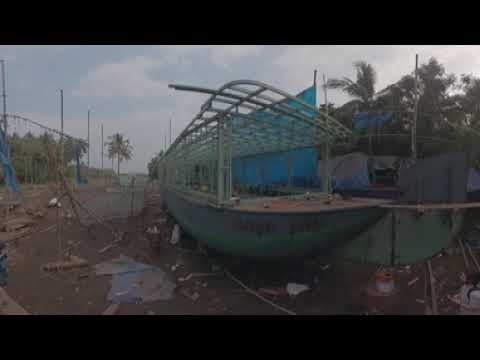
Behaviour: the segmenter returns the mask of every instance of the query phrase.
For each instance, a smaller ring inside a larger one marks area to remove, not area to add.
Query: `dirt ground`
[[[396,294],[381,298],[367,296],[366,289],[378,267],[365,264],[356,264],[329,258],[320,258],[299,264],[256,264],[230,261],[198,251],[194,240],[184,237],[180,245],[174,246],[169,244],[168,239],[174,221],[160,209],[158,196],[152,190],[147,193],[146,207],[141,215],[112,222],[115,229],[126,232],[123,243],[102,254],[98,252],[113,240],[113,235],[102,225],[95,225],[88,231],[77,223],[73,217],[65,218],[62,234],[62,247],[73,246],[72,254],[88,261],[89,268],[51,273],[42,270],[42,265],[58,260],[59,248],[56,225],[56,209],[45,207],[53,195],[47,187],[33,189],[25,199],[24,208],[40,209],[45,216],[37,219],[31,235],[8,243],[8,262],[9,276],[6,292],[31,314],[65,314],[94,315],[101,314],[109,305],[107,297],[110,287],[111,276],[96,276],[92,269],[95,264],[115,258],[122,254],[159,267],[177,284],[174,299],[149,303],[120,304],[118,315],[169,314],[241,315],[245,314],[282,315],[282,311],[256,297],[237,284],[221,270],[226,269],[250,288],[260,293],[265,298],[297,314],[319,315],[336,314],[424,314],[424,265],[420,264],[396,269],[395,275]],[[447,253],[440,254],[432,260],[438,298],[439,314],[456,314],[459,306],[449,299],[447,295],[454,296],[459,292],[465,267],[460,251],[456,247]],[[308,285],[311,289],[291,298],[284,289],[289,281]],[[105,189],[86,187],[75,192],[76,196],[83,201]],[[144,231],[161,218],[168,219],[160,234],[151,236]],[[215,275],[194,278],[180,283],[179,279],[191,273],[213,273]],[[183,294],[184,289],[200,294],[195,302]],[[10,217],[20,216],[23,210],[19,207]]]

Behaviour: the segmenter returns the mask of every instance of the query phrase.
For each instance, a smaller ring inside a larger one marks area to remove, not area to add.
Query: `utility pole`
[[[411,142],[412,150],[411,148],[412,158],[415,163],[416,162],[417,156],[417,146],[416,142],[417,134],[417,128],[418,106],[418,54],[416,54],[415,65],[415,80],[414,84],[415,88],[415,93],[414,114],[412,127],[411,138]]]
[[[330,189],[329,168],[329,154],[330,150],[329,145],[329,140],[328,136],[325,140],[324,148],[323,163],[323,177],[322,182],[323,192],[330,193]],[[325,110],[326,115],[328,116],[328,105],[327,86],[327,79],[325,74],[323,74],[323,88],[324,92]],[[328,117],[326,121],[328,125]],[[316,85],[316,79],[315,82]]]
[[[61,164],[62,174],[64,171],[64,120],[63,101],[63,89],[60,90],[61,102]]]
[[[170,117],[169,134],[169,145],[171,145],[172,141],[172,120]]]
[[[101,125],[101,157],[101,168],[103,173],[103,167],[104,167],[103,163],[104,155],[104,143],[103,126],[103,122]]]
[[[88,146],[87,153],[87,178],[88,176],[90,165],[90,109],[88,109],[87,118],[87,142]]]
[[[1,64],[2,82],[2,89],[3,107],[3,111],[4,131],[4,139],[7,144],[8,139],[7,138],[7,116],[6,93],[6,89],[5,68],[5,60],[0,60]]]

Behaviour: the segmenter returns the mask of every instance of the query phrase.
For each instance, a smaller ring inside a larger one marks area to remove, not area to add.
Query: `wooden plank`
[[[26,310],[11,298],[5,290],[1,287],[0,288],[0,314],[5,315],[30,315]]]
[[[68,261],[61,261],[57,262],[49,263],[46,264],[42,267],[44,271],[51,271],[66,270],[88,266],[88,262],[85,260],[72,255]]]
[[[119,309],[119,304],[112,304],[106,308],[102,314],[103,315],[116,315],[118,313]]]
[[[32,233],[32,229],[30,228],[25,228],[27,229],[23,229],[17,232],[11,233],[0,233],[0,241],[7,242],[7,243],[21,238],[26,236]]]

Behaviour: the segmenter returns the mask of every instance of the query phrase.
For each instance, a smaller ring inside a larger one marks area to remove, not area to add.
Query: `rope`
[[[238,279],[233,276],[228,270],[225,270],[225,274],[232,280],[249,293],[255,296],[266,303],[272,306],[278,310],[288,314],[291,315],[295,315],[297,314],[293,312],[276,304],[262,296],[253,290],[248,287]]]

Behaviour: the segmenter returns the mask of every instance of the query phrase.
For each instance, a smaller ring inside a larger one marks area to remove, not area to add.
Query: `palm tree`
[[[333,89],[340,89],[355,99],[347,104],[355,105],[363,110],[367,110],[372,109],[375,95],[375,86],[377,79],[376,72],[373,67],[373,66],[363,61],[354,62],[354,66],[357,72],[356,81],[354,81],[348,77],[344,77],[340,79],[330,79],[327,83],[327,87]]]
[[[120,175],[120,165],[121,161],[131,159],[133,149],[128,139],[124,138],[124,134],[117,133],[108,137],[108,141],[106,144],[108,148],[108,156],[112,161],[113,166],[113,160],[116,156],[117,160],[117,174]]]

